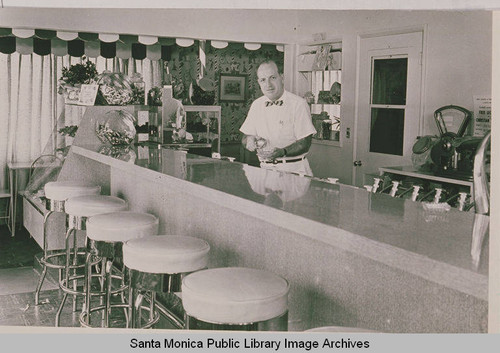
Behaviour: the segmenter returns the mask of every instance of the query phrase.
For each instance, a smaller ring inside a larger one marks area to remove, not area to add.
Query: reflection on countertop
[[[474,213],[455,210],[443,211],[424,210],[421,203],[398,198],[393,198],[385,194],[372,194],[363,189],[336,183],[330,183],[320,179],[258,168],[239,163],[193,155],[184,150],[164,148],[153,144],[142,143],[133,147],[136,157],[125,162],[180,179],[184,180],[280,210],[324,224],[342,229],[363,237],[409,251],[440,262],[484,275],[488,274],[488,236],[472,242],[472,236],[475,219]],[[99,145],[83,145],[73,150],[77,154],[82,154],[84,150],[98,153],[103,147]],[[113,154],[107,155],[112,158],[120,158]]]

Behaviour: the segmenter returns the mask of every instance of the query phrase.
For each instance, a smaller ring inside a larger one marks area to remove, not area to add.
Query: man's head
[[[261,90],[266,97],[272,101],[279,99],[282,95],[284,91],[284,82],[282,74],[280,74],[277,65],[274,61],[265,61],[258,66],[257,72],[258,82],[260,86]]]

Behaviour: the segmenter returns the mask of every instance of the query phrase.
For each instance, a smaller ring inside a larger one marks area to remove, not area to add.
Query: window
[[[370,136],[370,152],[389,154],[403,156],[403,150],[405,113],[406,104],[407,86],[408,57],[390,57],[388,58],[373,58],[372,63],[371,91],[370,104],[371,115]]]

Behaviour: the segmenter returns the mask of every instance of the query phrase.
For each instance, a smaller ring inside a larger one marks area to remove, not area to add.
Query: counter
[[[190,235],[205,239],[211,246],[209,267],[242,266],[268,270],[285,278],[290,282],[289,311],[289,330],[300,330],[326,325],[355,326],[386,332],[487,332],[488,290],[488,238],[476,240],[475,251],[471,256],[472,230],[477,219],[474,214],[453,209],[447,212],[425,211],[420,203],[369,193],[362,189],[284,173],[271,172],[239,163],[212,159],[172,150],[142,147],[134,151],[136,157],[125,161],[102,153],[102,147],[90,133],[79,131],[58,180],[76,179],[99,182],[109,194],[125,198],[134,211],[150,212],[160,217],[160,233]]]

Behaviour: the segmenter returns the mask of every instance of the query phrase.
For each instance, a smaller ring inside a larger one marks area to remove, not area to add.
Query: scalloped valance
[[[112,58],[116,57],[124,59],[132,58],[140,60],[147,58],[153,60],[163,59],[170,60],[170,56],[174,46],[187,47],[205,41],[201,41],[185,38],[173,38],[123,34],[76,32],[30,29],[8,28],[0,28],[0,52],[7,54],[17,52],[21,54],[28,54],[35,53],[41,56],[51,54],[58,56],[68,55],[76,57],[86,56],[94,58],[100,56],[107,58]],[[229,43],[221,41],[213,41],[211,46],[216,49],[226,48]],[[244,43],[246,50],[255,50],[261,47],[259,43]],[[283,45],[276,45],[276,50],[283,51]]]

